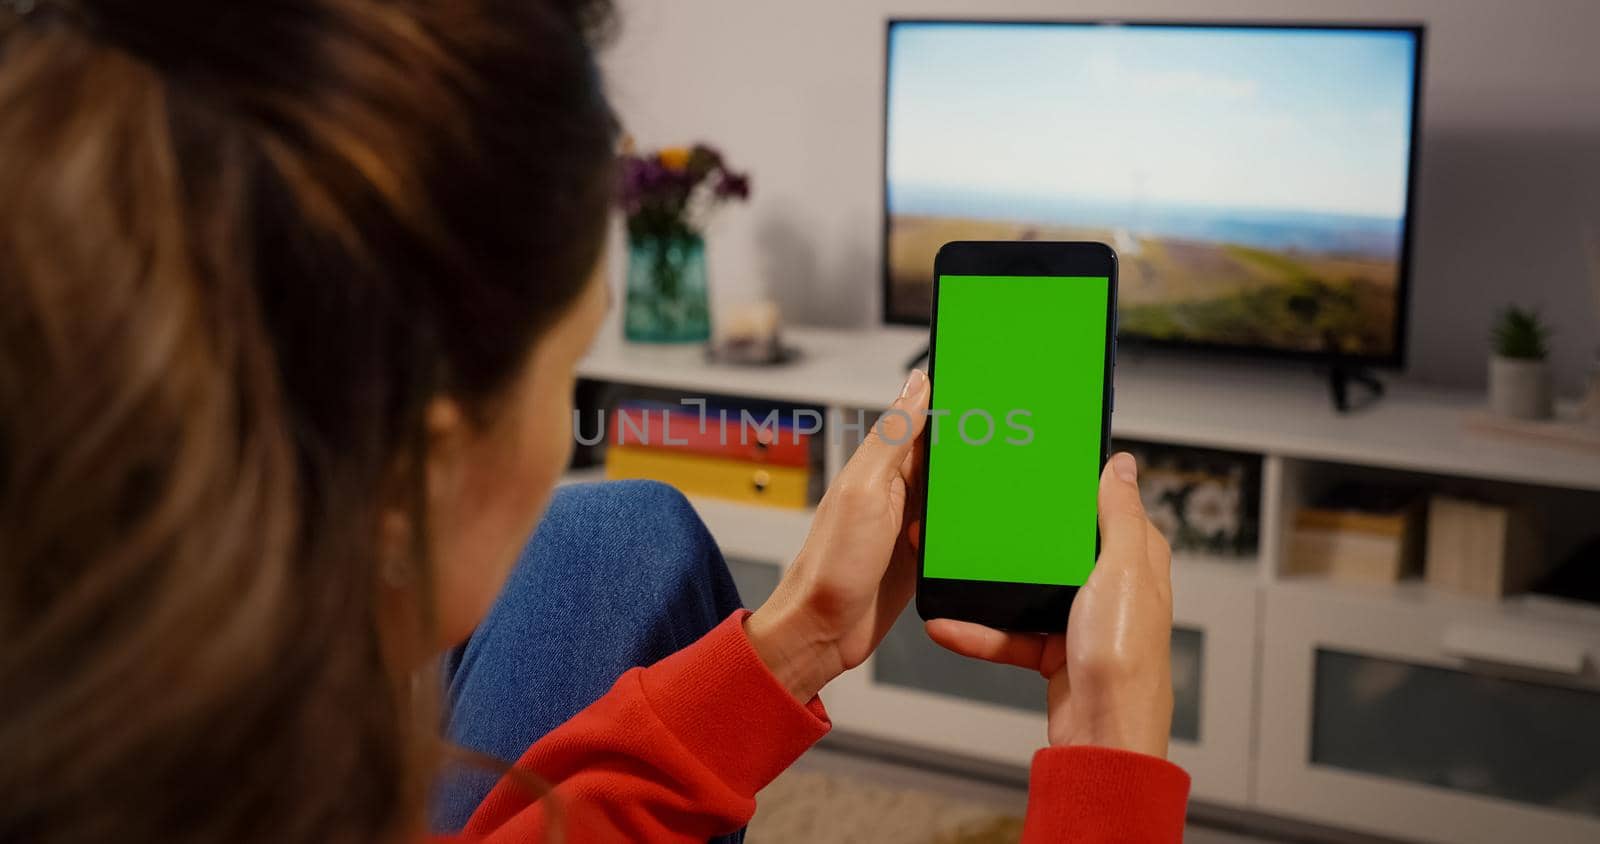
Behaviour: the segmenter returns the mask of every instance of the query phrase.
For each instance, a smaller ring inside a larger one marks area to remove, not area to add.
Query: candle
[[[778,309],[775,302],[765,300],[732,306],[721,323],[722,343],[767,348],[775,346],[779,337],[780,323]]]

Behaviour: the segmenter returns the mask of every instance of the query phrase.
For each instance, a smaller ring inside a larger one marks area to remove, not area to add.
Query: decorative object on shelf
[[[1523,591],[1533,584],[1549,565],[1544,554],[1543,534],[1536,514],[1528,506],[1510,507],[1445,496],[1433,496],[1429,505],[1427,536],[1426,581],[1432,587],[1478,597],[1496,599]]]
[[[1502,416],[1519,419],[1548,419],[1553,413],[1551,378],[1547,360],[1550,330],[1535,311],[1509,305],[1498,318],[1493,330],[1493,353],[1490,360],[1489,379],[1489,397],[1491,410]]]
[[[1296,512],[1288,552],[1280,567],[1284,574],[1321,577],[1346,582],[1391,583],[1422,571],[1424,499],[1404,489],[1367,485],[1343,485],[1318,499],[1315,505]]]
[[[627,220],[628,256],[626,300],[624,308],[624,334],[630,341],[668,343],[704,342],[710,338],[710,314],[703,232],[706,217],[713,208],[725,202],[748,199],[750,188],[749,175],[728,169],[719,151],[703,143],[688,147],[673,147],[642,155],[625,151],[621,158],[621,202]]]
[[[767,366],[783,364],[795,360],[799,353],[794,347],[786,346],[782,342],[779,314],[777,304],[768,300],[731,307],[721,320],[714,340],[706,349],[708,362],[752,366]]]
[[[1140,463],[1141,496],[1150,517],[1176,552],[1243,555],[1256,553],[1259,528],[1260,459],[1222,451],[1180,448],[1142,443],[1117,443],[1114,448],[1130,451]]]
[[[1512,440],[1518,440],[1525,445],[1563,448],[1593,454],[1600,454],[1600,427],[1580,418],[1575,409],[1570,413],[1564,408],[1558,408],[1557,416],[1548,420],[1530,420],[1509,418],[1494,412],[1482,410],[1469,411],[1464,416],[1465,427],[1472,432]]]

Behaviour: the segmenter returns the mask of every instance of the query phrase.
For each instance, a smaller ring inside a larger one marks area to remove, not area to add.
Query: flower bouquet
[[[624,328],[628,340],[651,342],[701,342],[710,338],[710,321],[702,227],[712,209],[726,202],[747,200],[750,192],[749,175],[729,169],[718,151],[703,143],[688,147],[674,147],[643,154],[625,153],[621,159],[621,203],[627,222],[629,253]]]

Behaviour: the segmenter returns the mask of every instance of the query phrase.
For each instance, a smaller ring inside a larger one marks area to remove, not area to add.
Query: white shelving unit
[[[1600,842],[1600,817],[1481,793],[1496,764],[1532,781],[1549,765],[1588,765],[1590,789],[1600,787],[1600,758],[1569,758],[1600,750],[1600,676],[1594,661],[1600,650],[1600,610],[1557,605],[1530,596],[1494,604],[1442,595],[1412,583],[1381,589],[1333,588],[1312,582],[1292,581],[1270,585],[1263,600],[1262,666],[1256,806],[1329,824],[1409,839],[1458,842]],[[1329,727],[1333,737],[1317,737],[1318,706],[1341,706],[1344,714],[1334,720],[1381,722],[1381,691],[1414,704],[1404,721],[1352,736],[1350,725]],[[1421,783],[1409,776],[1375,776],[1363,767],[1381,767],[1398,772],[1431,766],[1460,786],[1449,789]],[[1437,749],[1441,760],[1416,759],[1406,732],[1436,732],[1451,744]],[[1318,661],[1330,657],[1356,667],[1329,677],[1324,701],[1317,701]],[[1596,794],[1575,795],[1592,807]],[[1550,694],[1570,699],[1551,706]],[[1504,746],[1521,746],[1507,755]]]
[[[1563,511],[1600,513],[1600,455],[1505,440],[1467,430],[1464,417],[1481,403],[1480,396],[1391,384],[1388,396],[1368,410],[1344,416],[1331,411],[1324,383],[1308,374],[1161,361],[1134,362],[1124,356],[1118,371],[1113,431],[1118,438],[1234,451],[1262,456],[1261,539],[1257,558],[1179,558],[1174,565],[1175,627],[1200,634],[1192,662],[1201,675],[1196,739],[1173,741],[1171,756],[1192,773],[1196,800],[1396,837],[1450,842],[1499,841],[1518,827],[1542,841],[1600,841],[1600,754],[1592,760],[1595,778],[1574,794],[1496,794],[1496,760],[1471,758],[1477,736],[1441,734],[1440,759],[1402,759],[1393,771],[1365,764],[1359,752],[1326,765],[1316,754],[1339,756],[1319,733],[1318,706],[1330,706],[1349,670],[1396,682],[1453,684],[1459,675],[1499,695],[1578,695],[1600,709],[1600,610],[1544,599],[1472,600],[1436,594],[1416,583],[1366,589],[1280,577],[1293,512],[1326,485],[1346,477],[1391,477],[1416,482],[1489,487],[1564,505]],[[626,345],[613,327],[579,367],[583,378],[702,394],[734,395],[825,407],[830,420],[880,408],[898,394],[907,361],[927,339],[923,330],[894,328],[854,331],[795,329],[787,336],[803,356],[784,368],[752,369],[708,365],[699,348]],[[871,663],[841,678],[824,693],[838,730],[919,749],[1021,767],[1044,739],[1042,714],[878,681]],[[782,567],[801,546],[812,514],[696,498],[694,504],[728,555]],[[831,479],[855,442],[828,435],[824,464]],[[1570,727],[1600,743],[1600,717]]]

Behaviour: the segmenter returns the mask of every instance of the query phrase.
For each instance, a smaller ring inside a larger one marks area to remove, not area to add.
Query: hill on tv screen
[[[933,257],[942,243],[961,239],[1099,240],[1112,244],[1120,256],[1121,335],[1177,343],[1319,354],[1335,344],[1344,354],[1378,360],[1398,355],[1419,37],[1413,30],[899,22],[890,24],[886,130],[886,317],[895,322],[928,320]]]

